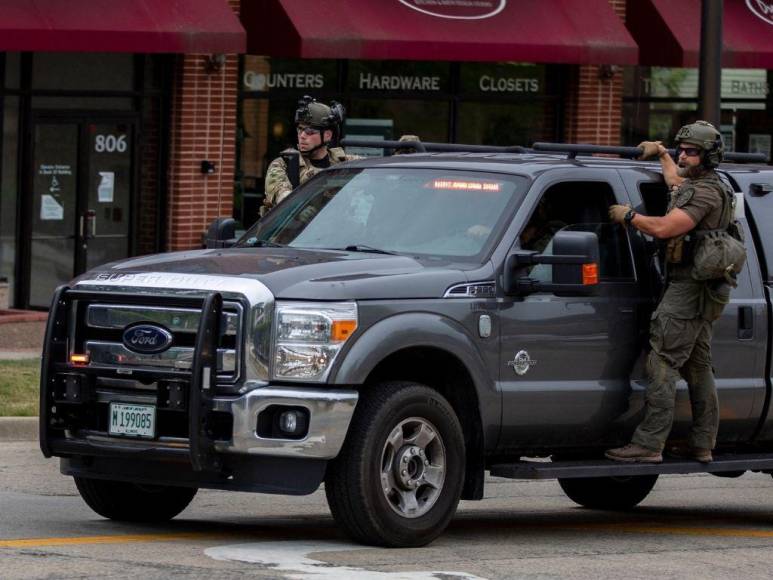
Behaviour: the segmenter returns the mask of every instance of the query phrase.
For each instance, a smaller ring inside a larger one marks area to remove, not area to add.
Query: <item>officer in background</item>
[[[356,159],[359,157],[347,155],[342,148],[330,146],[339,139],[345,114],[344,106],[332,100],[330,106],[318,102],[309,96],[304,96],[300,101],[294,117],[298,141],[298,150],[290,149],[282,152],[281,156],[271,162],[267,169],[265,183],[265,195],[261,212],[261,216],[284,199],[294,188],[308,180],[321,170],[345,161]]]
[[[731,203],[733,193],[722,182],[713,169],[721,162],[724,148],[721,135],[709,122],[698,121],[681,128],[676,136],[677,164],[669,155],[662,143],[646,141],[639,145],[643,150],[642,158],[658,156],[666,183],[672,189],[667,214],[661,217],[643,215],[624,205],[611,205],[608,216],[615,222],[632,226],[638,230],[661,240],[668,240],[665,259],[667,278],[666,290],[652,317],[650,329],[650,352],[647,361],[649,380],[645,395],[645,416],[635,431],[630,444],[606,452],[606,458],[623,462],[661,463],[663,450],[673,422],[677,382],[681,376],[688,382],[693,420],[688,445],[669,450],[675,456],[711,463],[719,422],[718,400],[711,362],[712,326],[729,300],[729,286],[722,280],[695,280],[689,238],[694,238],[697,231],[726,229],[729,211],[724,205]]]

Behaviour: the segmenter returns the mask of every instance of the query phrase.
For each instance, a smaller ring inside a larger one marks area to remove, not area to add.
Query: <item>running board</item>
[[[697,461],[667,458],[661,464],[629,463],[622,463],[604,459],[591,460],[551,461],[525,460],[507,464],[496,464],[491,466],[490,472],[492,476],[515,479],[536,479],[577,478],[663,474],[716,473],[773,470],[773,454],[723,454],[714,456],[714,461],[706,464]]]

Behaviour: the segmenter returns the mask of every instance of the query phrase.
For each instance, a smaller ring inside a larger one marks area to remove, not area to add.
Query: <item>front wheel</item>
[[[338,457],[329,464],[325,481],[326,494],[331,511],[337,523],[354,539],[362,543],[392,547],[413,547],[426,545],[440,535],[454,515],[464,482],[465,450],[461,425],[448,401],[437,392],[424,385],[406,382],[386,382],[369,387],[361,397],[344,445]]]
[[[81,496],[88,506],[98,514],[109,519],[136,522],[158,522],[170,520],[183,511],[192,500],[198,490],[194,488],[138,484],[116,481],[74,477],[76,486]]]
[[[649,475],[618,477],[604,477],[559,479],[559,484],[567,496],[581,506],[593,509],[612,510],[622,510],[631,509],[645,499],[656,483],[658,475]]]

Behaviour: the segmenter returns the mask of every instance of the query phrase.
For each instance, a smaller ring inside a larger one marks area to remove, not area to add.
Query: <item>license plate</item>
[[[114,435],[132,437],[140,437],[151,438],[155,437],[155,422],[156,410],[155,406],[147,405],[140,405],[116,403],[111,403],[109,409],[109,434]]]

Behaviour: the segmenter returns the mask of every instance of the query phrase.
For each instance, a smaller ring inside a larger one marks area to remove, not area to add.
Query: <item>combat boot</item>
[[[663,460],[662,453],[651,450],[634,443],[631,443],[623,447],[607,450],[604,455],[609,459],[616,461],[628,463],[661,463]]]
[[[702,463],[709,463],[713,461],[711,449],[688,446],[675,446],[668,449],[667,454],[670,456],[678,458],[698,461]]]

